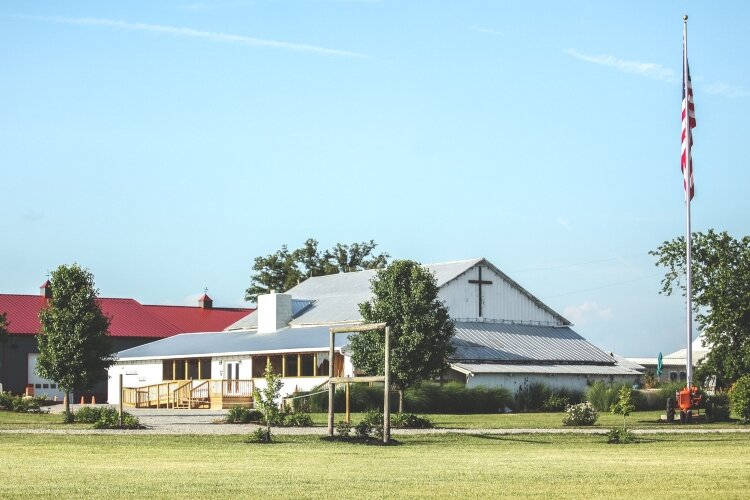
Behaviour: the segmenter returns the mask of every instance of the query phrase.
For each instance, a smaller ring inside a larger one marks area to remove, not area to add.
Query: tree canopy
[[[53,380],[66,393],[79,389],[88,389],[103,377],[103,372],[113,363],[108,334],[110,319],[103,314],[97,301],[98,291],[94,285],[94,277],[90,272],[76,264],[68,266],[62,265],[52,272],[50,279],[51,296],[46,307],[38,314],[43,329],[38,337],[39,355],[37,362],[37,370],[40,376]]]
[[[379,269],[385,267],[390,256],[386,253],[374,254],[377,245],[374,241],[355,243],[349,245],[338,243],[329,250],[319,250],[317,240],[310,238],[299,249],[291,250],[285,244],[275,253],[255,258],[250,286],[246,291],[245,300],[256,302],[258,295],[269,293],[272,289],[283,293],[309,277],[369,269]]]
[[[443,302],[438,299],[439,288],[433,275],[417,262],[406,260],[396,260],[384,269],[380,270],[372,280],[373,299],[358,305],[365,323],[386,322],[391,328],[391,376],[394,384],[400,392],[425,380],[436,377],[448,369],[448,357],[453,351],[451,340],[454,334],[454,325]],[[384,331],[362,332],[351,337],[352,361],[354,366],[370,375],[382,375],[384,363]]]
[[[0,342],[6,341],[8,334],[8,328],[7,313],[0,313]]]
[[[735,239],[726,232],[717,233],[712,229],[705,233],[698,232],[692,234],[692,298],[698,324],[710,349],[709,354],[702,361],[696,371],[696,380],[703,380],[709,376],[716,376],[717,387],[727,387],[742,376],[750,373],[750,237]],[[686,285],[684,279],[686,271],[685,238],[680,237],[665,242],[650,253],[658,258],[656,265],[666,268],[666,274],[662,281],[661,293],[669,295],[680,289],[684,297]]]

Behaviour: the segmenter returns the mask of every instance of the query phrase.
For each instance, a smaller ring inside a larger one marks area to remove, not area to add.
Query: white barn
[[[117,402],[119,375],[123,376],[127,402],[177,400],[178,389],[206,405],[225,406],[246,399],[248,387],[263,383],[262,373],[269,359],[283,378],[285,395],[297,390],[309,390],[325,383],[328,370],[328,329],[334,326],[356,325],[362,322],[357,305],[371,298],[370,282],[377,271],[361,271],[310,278],[283,294],[271,294],[259,297],[258,309],[222,332],[179,335],[118,353],[118,362],[110,368],[110,403]],[[592,345],[571,329],[570,322],[547,306],[485,259],[473,259],[424,266],[436,276],[439,293],[456,325],[455,352],[450,361],[451,370],[446,377],[464,382],[469,386],[505,387],[513,392],[530,383],[541,382],[549,386],[581,390],[595,380],[636,383],[642,374],[631,365],[625,366],[613,356]],[[336,338],[335,376],[352,376],[355,371],[344,348],[348,337],[341,335]]]

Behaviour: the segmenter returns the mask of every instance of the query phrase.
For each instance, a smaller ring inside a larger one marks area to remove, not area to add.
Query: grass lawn
[[[0,436],[0,498],[54,497],[59,498],[225,498],[259,496],[266,498],[377,498],[390,497],[413,498],[487,498],[504,497],[575,498],[583,497],[676,498],[689,491],[691,497],[746,498],[750,487],[750,434],[711,435],[650,436],[633,445],[607,445],[603,436],[551,435],[482,436],[478,435],[404,436],[398,446],[387,447],[325,442],[315,436],[280,436],[273,445],[248,444],[242,436],[64,435],[13,434]]]
[[[565,413],[524,413],[449,415],[444,414],[426,415],[434,421],[436,427],[462,429],[480,429],[503,428],[512,429],[545,428],[568,428],[561,423]],[[628,426],[634,428],[662,428],[667,426],[656,422],[664,411],[636,411],[628,417]],[[609,428],[622,425],[622,416],[612,414],[608,412],[602,412],[594,427]],[[697,424],[691,424],[689,428],[737,428],[738,424],[734,422],[721,422],[723,423]],[[321,413],[311,414],[315,425],[327,425],[327,414]],[[352,413],[352,423],[357,423],[361,417],[362,413]],[[344,419],[344,413],[336,413],[336,421]]]
[[[0,411],[0,430],[13,429],[82,429],[91,428],[92,424],[66,424],[62,423],[62,415],[58,414],[47,414],[41,413],[37,414],[31,413],[20,413]]]

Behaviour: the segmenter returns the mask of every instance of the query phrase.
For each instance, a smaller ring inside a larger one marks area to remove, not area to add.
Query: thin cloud
[[[577,326],[581,326],[595,322],[609,321],[612,317],[612,309],[609,307],[603,307],[594,301],[586,301],[579,305],[571,305],[564,308],[563,312],[563,316],[567,318]]]
[[[499,31],[487,28],[480,26],[474,25],[469,28],[473,31],[501,36],[503,35],[503,33]]]
[[[141,31],[174,36],[194,38],[217,42],[241,44],[256,47],[261,47],[311,53],[319,55],[358,58],[369,58],[364,54],[343,50],[327,48],[319,46],[259,38],[218,32],[198,30],[192,28],[136,22],[131,22],[102,18],[78,18],[19,16],[28,19],[75,25],[108,27],[130,31]]]
[[[622,72],[634,74],[671,83],[675,83],[677,80],[672,69],[668,68],[656,63],[623,60],[611,55],[589,55],[581,53],[574,49],[566,49],[564,52],[571,56],[584,61],[613,68]]]
[[[557,219],[557,223],[564,229],[568,231],[572,231],[572,225],[570,221],[563,217],[558,217]]]
[[[704,88],[705,92],[714,95],[718,95],[730,98],[741,98],[750,97],[750,89],[738,86],[731,85],[720,82],[717,82],[706,85]]]

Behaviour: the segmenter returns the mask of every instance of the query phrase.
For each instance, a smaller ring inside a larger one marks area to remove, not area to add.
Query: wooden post
[[[345,393],[346,408],[345,421],[350,424],[350,383],[347,382],[345,385],[346,390]]]
[[[123,375],[121,372],[119,375],[119,392],[120,396],[119,401],[119,416],[118,418],[120,428],[123,426],[123,399],[124,395],[123,384]]]
[[[390,406],[389,402],[390,398],[390,326],[386,326],[385,329],[384,355],[385,359],[384,366],[384,403],[383,442],[387,445],[390,441]]]
[[[329,380],[329,397],[328,420],[328,435],[333,438],[334,426],[334,395],[335,385]],[[329,379],[333,378],[333,362],[334,350],[335,334],[332,330],[330,333],[329,358]]]

